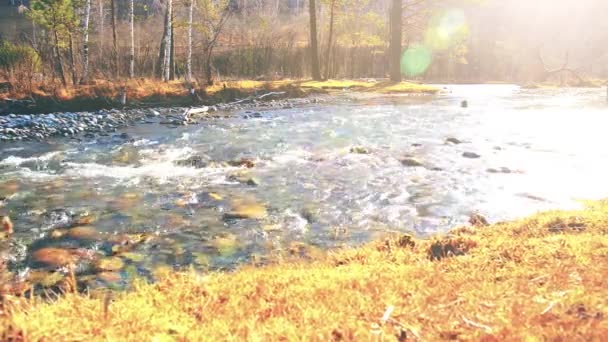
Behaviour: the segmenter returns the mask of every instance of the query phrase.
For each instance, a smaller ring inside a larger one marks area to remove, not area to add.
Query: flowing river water
[[[604,146],[608,116],[604,93],[601,89],[526,90],[506,85],[446,86],[446,91],[433,97],[376,95],[346,92],[328,97],[323,101],[294,108],[276,109],[219,119],[205,119],[198,125],[171,128],[156,124],[139,124],[109,135],[77,139],[51,139],[44,142],[2,143],[0,154],[0,193],[4,198],[0,210],[12,218],[16,233],[1,247],[11,270],[21,273],[60,270],[66,255],[80,262],[76,272],[88,286],[120,286],[136,275],[151,278],[154,269],[162,265],[178,269],[186,267],[224,269],[249,261],[252,255],[262,257],[286,251],[297,242],[325,249],[360,244],[391,232],[410,232],[424,238],[466,222],[472,213],[481,213],[492,222],[520,217],[544,209],[578,207],[577,200],[599,198],[608,195],[608,151]],[[35,255],[44,247],[56,256]],[[460,106],[467,99],[468,108]]]

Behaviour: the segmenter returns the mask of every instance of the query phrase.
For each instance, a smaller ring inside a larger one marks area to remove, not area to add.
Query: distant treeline
[[[380,78],[401,76],[423,80],[458,82],[508,81],[513,82],[541,82],[551,79],[583,83],[590,78],[608,78],[608,25],[600,13],[608,13],[608,2],[589,0],[581,2],[578,17],[568,17],[566,12],[543,1],[532,4],[528,1],[514,0],[505,5],[503,1],[435,0],[139,0],[11,0],[0,4],[0,77],[28,91],[38,82],[68,85],[86,84],[94,79],[123,80],[127,78],[156,78],[166,81],[177,79],[203,84],[229,78],[271,79],[284,78]],[[538,11],[548,18],[546,22],[533,22]],[[558,34],[566,19],[569,33]]]

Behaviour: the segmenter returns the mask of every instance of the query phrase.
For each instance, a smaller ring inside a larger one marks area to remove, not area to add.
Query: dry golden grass
[[[163,82],[159,80],[149,79],[135,79],[117,82],[97,79],[85,85],[63,87],[59,84],[37,84],[31,94],[40,98],[52,98],[61,102],[101,98],[108,99],[117,99],[124,88],[130,101],[138,101],[170,99],[188,99],[190,86],[182,81]],[[324,91],[348,89],[381,93],[434,93],[439,90],[430,86],[404,82],[400,83],[382,82],[378,83],[361,81],[345,80],[312,81],[294,80],[259,81],[250,80],[239,80],[233,81],[217,82],[213,85],[204,88],[205,93],[212,96],[225,89],[236,90],[243,94],[251,93],[258,90],[277,91],[298,89],[303,90]],[[31,95],[14,89],[11,93],[0,94],[0,99],[10,98],[15,99],[25,99]],[[201,87],[195,84],[196,89]]]
[[[4,339],[13,336],[34,341],[95,340],[172,341],[351,340],[394,340],[575,341],[606,341],[608,335],[608,201],[590,203],[588,209],[568,212],[548,212],[514,222],[482,227],[463,227],[454,229],[449,235],[428,240],[418,240],[405,236],[395,236],[360,247],[323,254],[300,245],[290,249],[293,254],[307,254],[308,258],[282,261],[263,267],[245,266],[236,272],[201,275],[191,272],[176,274],[166,270],[157,284],[138,284],[133,292],[114,294],[111,302],[108,297],[68,294],[51,303],[41,299],[25,300],[14,297],[5,298],[1,320]]]

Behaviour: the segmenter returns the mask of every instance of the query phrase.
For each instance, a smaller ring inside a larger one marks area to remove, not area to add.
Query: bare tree
[[[120,68],[118,52],[117,34],[116,27],[116,15],[115,0],[111,0],[111,12],[112,10],[111,17],[112,24],[113,46],[113,53],[115,77],[118,78],[120,77]]]
[[[105,30],[104,9],[104,3],[103,5],[104,0],[99,0],[98,4],[99,18],[99,56],[100,60],[103,60],[103,55],[105,39]]]
[[[203,30],[205,33],[203,36],[204,66],[207,85],[213,84],[212,65],[212,57],[213,51],[216,46],[221,33],[230,16],[232,13],[229,6],[229,2],[225,0],[221,0],[217,2],[206,0],[202,2],[203,6],[204,15],[202,15],[203,26]]]
[[[172,0],[168,0],[166,12],[165,16],[164,33],[163,46],[163,57],[161,71],[162,69],[162,79],[166,82],[170,80],[171,63],[171,59],[172,25],[172,12],[173,2]]]
[[[134,0],[129,0],[129,13],[130,35],[130,43],[129,66],[129,77],[132,78],[135,76],[135,49],[134,26]]]
[[[189,0],[188,23],[188,32],[187,55],[187,61],[186,80],[188,83],[192,82],[192,51],[193,29],[193,22],[194,0]]]
[[[316,9],[315,0],[309,0],[310,31],[310,46],[311,60],[312,76],[314,80],[321,80],[321,76],[319,62],[318,51],[317,30]]]
[[[334,17],[336,2],[338,0],[330,0],[330,17],[329,22],[330,20],[329,26],[328,41],[325,59],[325,78],[328,79],[330,78],[330,65],[331,65],[330,61],[332,45],[333,41],[334,21],[335,15]]]
[[[390,77],[391,81],[398,82],[402,81],[401,67],[400,65],[401,61],[402,39],[402,0],[392,0],[390,11],[390,42],[389,53]]]
[[[84,13],[83,34],[83,73],[81,79],[80,84],[84,84],[88,83],[89,77],[89,24],[90,18],[91,0],[86,0],[85,3]]]

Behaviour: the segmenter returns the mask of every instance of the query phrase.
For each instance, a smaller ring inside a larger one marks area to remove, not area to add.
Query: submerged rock
[[[74,220],[75,214],[73,211],[65,209],[55,209],[45,213],[43,216],[43,223],[41,229],[44,230],[49,230],[59,228],[63,228],[68,227],[72,225]]]
[[[103,258],[99,260],[95,263],[95,269],[98,271],[118,271],[124,267],[124,263],[122,259],[118,257],[106,257],[108,258]]]
[[[236,173],[228,176],[227,178],[229,181],[236,182],[243,184],[246,184],[252,186],[257,186],[261,183],[260,182],[257,178],[253,177],[252,177],[246,173]]]
[[[78,259],[71,251],[64,249],[48,247],[37,250],[31,254],[32,261],[39,264],[43,264],[47,266],[55,267],[59,267],[68,265],[74,263]]]
[[[101,273],[97,274],[97,278],[102,281],[108,283],[114,283],[118,282],[122,280],[122,276],[119,273],[115,272],[99,272]]]
[[[406,159],[401,159],[400,161],[404,166],[411,167],[424,167],[424,164],[419,160],[415,158],[404,158]]]
[[[477,159],[481,157],[482,156],[476,153],[470,152],[465,152],[461,155],[465,158],[473,159]]]
[[[120,165],[130,165],[139,163],[140,157],[138,149],[133,146],[129,145],[125,145],[120,148],[112,157],[112,163]]]
[[[235,201],[233,203],[232,210],[224,214],[224,219],[263,219],[267,217],[267,211],[265,207],[259,203],[251,202]]]
[[[64,236],[74,239],[81,240],[97,240],[100,236],[99,232],[93,227],[87,226],[80,226],[69,229]]]
[[[227,164],[234,167],[241,167],[252,168],[256,165],[255,164],[251,159],[244,158],[236,160],[228,161]]]
[[[211,245],[222,255],[226,255],[233,254],[239,247],[239,242],[236,235],[227,233],[216,237],[211,241]]]
[[[174,163],[178,166],[187,167],[192,167],[198,169],[204,168],[208,166],[210,162],[201,156],[193,156],[186,159],[177,161]]]
[[[3,216],[1,220],[0,221],[2,229],[2,233],[6,234],[7,236],[13,234],[13,230],[14,226],[9,216]]]
[[[499,173],[508,174],[516,172],[514,171],[513,171],[506,167],[502,167],[498,169],[491,168],[487,169],[487,172],[490,173]]]
[[[448,137],[445,142],[448,144],[452,144],[456,145],[464,143],[464,141],[458,139],[453,137]]]
[[[19,191],[20,185],[17,180],[11,180],[4,182],[0,183],[0,196],[4,198],[7,198],[13,195]]]
[[[369,154],[370,152],[367,148],[360,146],[355,146],[350,149],[350,153],[357,154]]]

